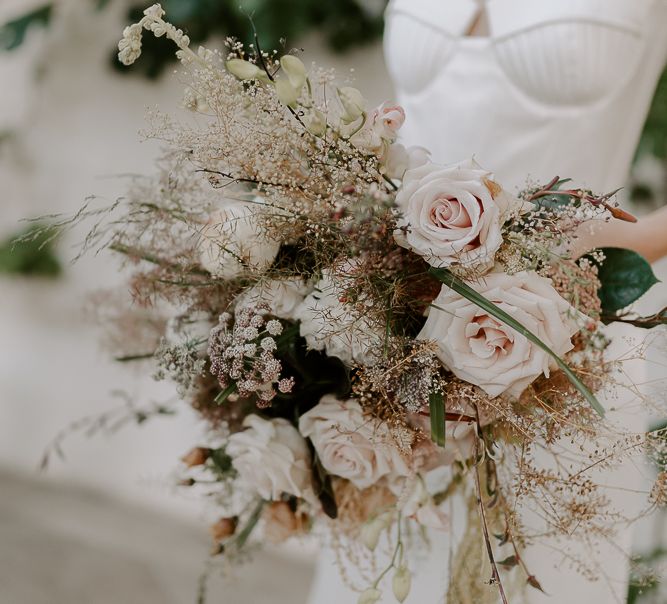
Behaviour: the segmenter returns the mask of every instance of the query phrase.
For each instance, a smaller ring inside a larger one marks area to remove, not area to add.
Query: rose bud
[[[400,566],[395,573],[392,580],[392,588],[394,595],[398,602],[403,603],[409,594],[411,586],[411,574],[407,567],[403,566]]]
[[[180,459],[188,468],[197,466],[202,465],[206,462],[210,455],[211,451],[210,449],[201,447],[195,447]]]
[[[379,600],[383,594],[377,589],[371,587],[362,592],[359,597],[357,604],[376,604]]]
[[[210,527],[210,532],[213,538],[217,542],[221,541],[233,535],[236,529],[237,523],[237,519],[235,518],[226,517],[220,519]]]

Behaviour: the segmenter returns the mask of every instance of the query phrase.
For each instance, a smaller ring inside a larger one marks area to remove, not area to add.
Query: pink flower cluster
[[[232,315],[224,312],[220,317],[218,325],[212,330],[209,337],[208,352],[211,362],[210,371],[218,380],[223,390],[234,384],[238,395],[244,398],[256,395],[258,407],[267,407],[279,392],[290,393],[294,385],[294,377],[282,378],[282,363],[274,354],[278,347],[275,337],[281,335],[283,328],[281,322],[275,319],[266,320],[267,308],[261,305],[244,308],[238,313],[231,329]]]

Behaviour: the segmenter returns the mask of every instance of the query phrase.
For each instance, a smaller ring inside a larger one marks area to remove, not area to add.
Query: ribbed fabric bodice
[[[430,148],[436,161],[451,162],[474,156],[479,163],[493,171],[506,186],[524,186],[527,175],[542,182],[557,174],[571,176],[578,182],[602,192],[620,186],[625,182],[642,125],[667,54],[667,2],[663,0],[489,0],[485,3],[490,26],[489,37],[465,37],[480,6],[476,0],[391,0],[388,10],[385,49],[388,67],[407,118],[401,134],[404,142]]]

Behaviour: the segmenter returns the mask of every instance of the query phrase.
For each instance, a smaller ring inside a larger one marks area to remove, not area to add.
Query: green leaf
[[[50,20],[52,11],[52,4],[48,3],[9,22],[0,27],[0,49],[7,50],[12,50],[20,46],[23,42],[26,36],[28,29],[33,25],[47,26]]]
[[[225,402],[230,395],[236,392],[236,383],[232,382],[222,391],[215,397],[214,402],[219,405]]]
[[[622,248],[609,247],[599,249],[605,256],[603,263],[597,263],[599,268],[598,274],[601,284],[598,293],[602,306],[603,312],[615,312],[626,307],[634,302],[659,281],[654,274],[648,261],[636,252]]]
[[[5,241],[0,243],[0,273],[37,277],[56,278],[62,273],[62,267],[53,249],[53,242],[56,230],[48,226],[34,224],[26,229],[11,236]]]
[[[536,209],[551,210],[562,209],[572,204],[572,196],[567,193],[558,194],[556,193],[551,193],[536,198],[531,201],[536,205]],[[553,191],[557,191],[565,184],[571,181],[571,179],[561,179],[549,188]]]
[[[237,549],[242,549],[245,545],[247,541],[258,522],[262,514],[263,509],[266,503],[264,500],[260,500],[253,511],[242,530],[238,533],[233,542]]]
[[[330,476],[322,464],[311,440],[307,439],[308,446],[311,453],[312,465],[312,474],[313,488],[322,506],[323,511],[330,519],[336,519],[338,515],[338,508],[332,483]]]
[[[448,269],[431,267],[428,272],[440,281],[496,318],[515,330],[544,351],[549,354],[579,392],[600,416],[604,416],[604,409],[593,394],[581,381],[567,364],[557,355],[539,338],[514,318],[449,271]]]
[[[442,393],[436,392],[432,392],[429,396],[429,402],[431,429],[431,439],[438,445],[444,447],[446,442],[445,423],[445,403]]]
[[[510,555],[510,556],[502,560],[498,561],[498,565],[502,566],[506,568],[512,568],[517,565],[518,565],[518,559],[516,555]]]

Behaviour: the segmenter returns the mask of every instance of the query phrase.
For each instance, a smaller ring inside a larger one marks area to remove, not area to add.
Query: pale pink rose
[[[377,134],[380,138],[391,141],[395,140],[399,130],[402,126],[405,120],[405,111],[400,105],[393,105],[389,102],[385,102],[373,110],[368,117],[368,121],[371,127]]]
[[[542,374],[547,376],[554,365],[552,358],[544,351],[530,342],[527,338],[488,314],[479,307],[443,285],[440,293],[432,303],[426,323],[417,337],[422,340],[434,340],[439,346],[439,357],[445,366],[461,379],[478,386],[493,397],[503,394],[518,397],[526,387]],[[574,310],[556,291],[549,280],[533,272],[525,271],[511,275],[500,272],[486,274],[478,283],[470,283],[473,288],[510,315],[539,338],[558,355],[563,355],[574,347],[570,339],[579,329]]]
[[[383,478],[390,479],[411,474],[409,468],[392,439],[385,424],[364,415],[361,407],[355,399],[341,401],[330,395],[325,395],[314,408],[302,415],[299,421],[299,429],[303,436],[310,438],[324,468],[333,475],[347,479],[360,489],[368,488]]]
[[[226,452],[232,459],[232,464],[238,473],[244,487],[255,490],[264,500],[279,501],[283,492],[312,502],[316,500],[312,489],[311,458],[306,442],[297,429],[284,418],[264,419],[252,413],[246,417],[243,423],[245,430],[233,434],[229,437]]]
[[[501,227],[509,211],[520,203],[502,192],[499,186],[492,182],[492,174],[478,167],[472,160],[463,163],[446,166],[429,163],[406,172],[396,200],[402,215],[394,235],[396,242],[422,256],[430,264],[437,267],[445,267],[455,263],[485,269],[492,267],[495,254],[502,242]]]
[[[385,102],[370,112],[362,128],[351,137],[351,142],[358,148],[376,155],[381,158],[386,156],[390,144],[396,140],[398,131],[405,121],[405,113],[402,107]]]

